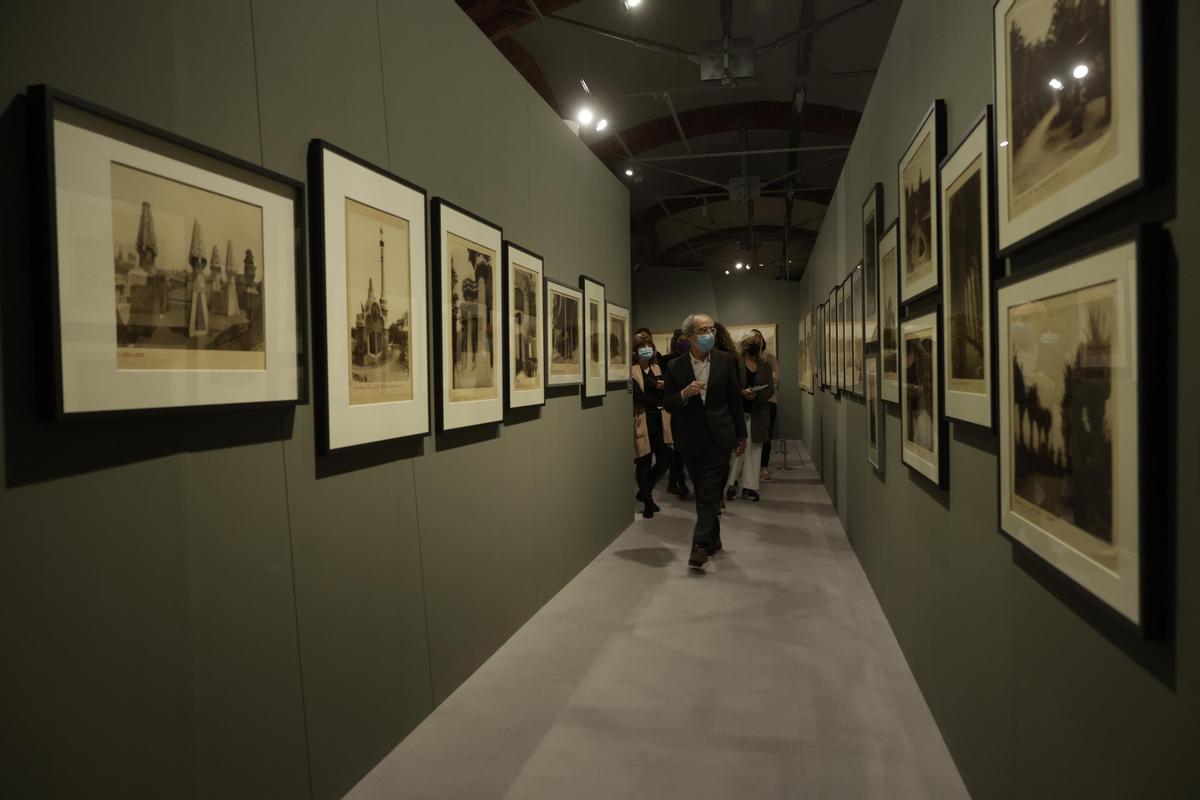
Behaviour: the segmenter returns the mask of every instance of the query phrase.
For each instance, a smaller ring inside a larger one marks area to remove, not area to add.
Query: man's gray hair
[[[683,321],[681,325],[682,333],[686,335],[692,335],[696,333],[695,324],[696,317],[706,317],[711,318],[708,314],[697,312],[688,315]]]

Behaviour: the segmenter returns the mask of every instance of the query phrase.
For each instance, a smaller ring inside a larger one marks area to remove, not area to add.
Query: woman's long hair
[[[719,322],[714,323],[716,332],[715,339],[715,348],[728,353],[736,358],[739,354],[737,349],[727,328]]]

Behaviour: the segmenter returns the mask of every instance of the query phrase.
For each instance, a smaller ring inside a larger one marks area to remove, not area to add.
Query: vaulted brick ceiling
[[[628,12],[619,0],[457,0],[459,5],[555,111],[570,119],[584,103],[609,120],[607,131],[584,130],[580,136],[631,190],[632,265],[654,264],[692,269],[726,270],[735,260],[763,266],[752,275],[799,278],[854,133],[901,0],[646,0]],[[754,77],[728,85],[701,81],[696,57],[702,42],[720,39],[724,33],[752,39],[757,50]],[[751,186],[749,196],[738,192],[738,182]],[[635,180],[625,177],[626,168],[635,170]]]

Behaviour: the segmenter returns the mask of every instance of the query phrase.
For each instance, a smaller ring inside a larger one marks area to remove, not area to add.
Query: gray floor
[[[692,520],[690,504],[660,492],[663,511],[652,520],[637,518],[626,531],[538,613],[347,796],[353,800],[472,798],[723,798],[966,798],[966,791],[823,487],[805,455],[800,469],[774,470],[760,503],[731,502],[722,522],[726,554],[716,558],[703,576],[689,575],[685,565]]]

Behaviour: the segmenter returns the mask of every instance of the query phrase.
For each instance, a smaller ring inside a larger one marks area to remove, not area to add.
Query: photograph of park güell
[[[1117,129],[1113,122],[1120,99],[1113,93],[1113,75],[1120,66],[1113,61],[1111,0],[1031,0],[1015,3],[1005,16],[1008,76],[1008,145],[1001,148],[1010,164],[1009,216],[1015,218],[1118,154]]]
[[[117,369],[222,370],[266,370],[264,305],[263,210],[256,206],[112,161],[111,168]]]
[[[1009,338],[1011,389],[1006,402],[1010,421],[1012,508],[1110,569],[1116,569],[1116,542],[1114,538],[1114,431],[1120,424],[1136,424],[1136,419],[1123,420],[1113,388],[1113,367],[1122,362],[1125,343],[1119,340],[1117,286],[1112,281],[1009,308],[1006,334]]]
[[[948,367],[948,385],[950,389],[983,394],[986,390],[984,379],[984,349],[987,345],[987,333],[984,327],[983,303],[984,281],[983,277],[982,178],[983,158],[975,160],[947,190],[946,224],[948,228],[947,279],[950,297],[949,320],[950,363]]]
[[[497,308],[497,288],[495,271],[496,255],[494,251],[451,233],[447,233],[450,266],[452,375],[449,396],[450,402],[459,402],[496,399],[499,395],[495,374],[495,327]]]
[[[408,221],[350,199],[345,198],[346,266],[348,319],[354,321],[348,337],[349,366],[349,405],[412,400],[413,393],[410,354],[410,287],[409,244],[410,229]]]
[[[538,333],[540,326],[540,310],[538,306],[538,291],[540,276],[534,271],[514,262],[512,272],[512,330],[513,390],[535,389],[541,386],[540,363],[540,338]]]
[[[575,297],[559,293],[552,284],[549,288],[551,297],[552,349],[550,371],[552,375],[577,376],[581,375],[581,332],[579,328],[579,300]]]

